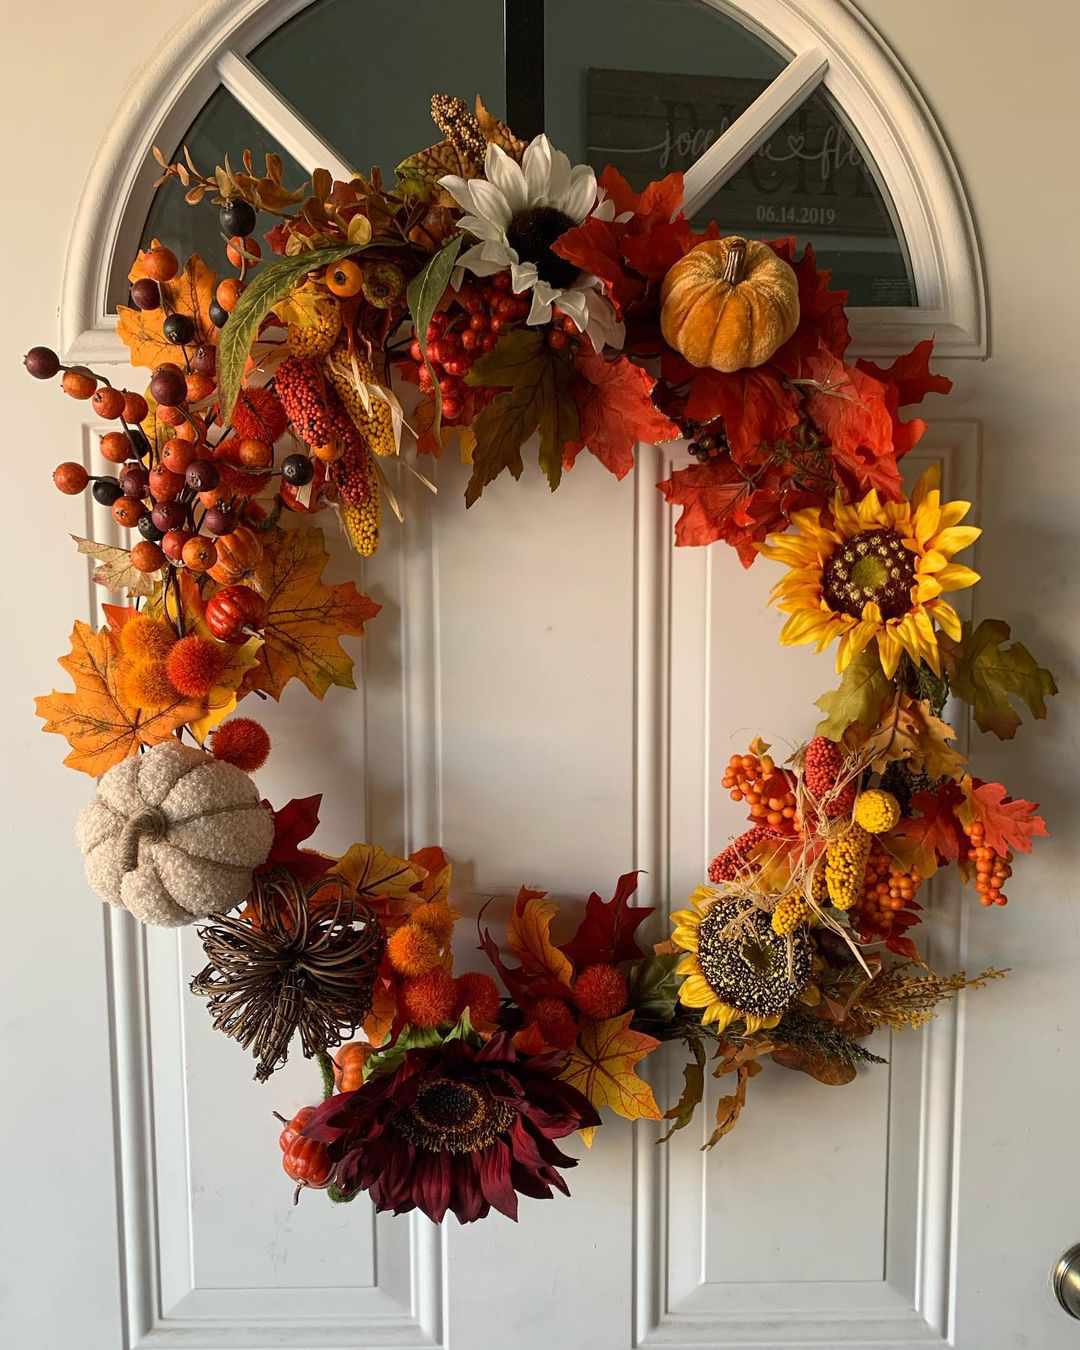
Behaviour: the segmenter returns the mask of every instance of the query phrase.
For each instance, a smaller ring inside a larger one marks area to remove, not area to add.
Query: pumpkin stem
[[[742,280],[747,254],[747,240],[737,237],[731,240],[721,280],[732,285],[736,285]]]
[[[159,839],[165,834],[168,822],[162,811],[156,807],[147,807],[126,821],[121,832],[119,846],[121,872],[126,873],[135,869],[138,864],[139,844],[141,837],[145,836],[150,839]]]

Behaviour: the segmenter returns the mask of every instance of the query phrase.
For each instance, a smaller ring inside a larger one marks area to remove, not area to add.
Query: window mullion
[[[823,79],[828,68],[828,56],[820,48],[812,48],[798,55],[687,171],[684,176],[684,210],[687,217],[693,217],[711,198],[751,157],[768,138],[814,91]]]
[[[217,68],[222,84],[279,144],[309,173],[318,168],[326,168],[336,179],[347,181],[354,176],[355,171],[347,162],[256,69],[251,63],[233,51],[227,51],[218,58]]]

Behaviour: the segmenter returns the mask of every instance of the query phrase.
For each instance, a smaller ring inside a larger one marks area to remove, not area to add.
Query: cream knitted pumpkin
[[[243,900],[251,889],[252,869],[265,861],[272,845],[273,821],[249,775],[199,750],[171,739],[113,767],[99,780],[96,799],[80,813],[77,832],[90,885],[104,901],[127,908],[142,923],[178,927],[208,915],[224,912]]]

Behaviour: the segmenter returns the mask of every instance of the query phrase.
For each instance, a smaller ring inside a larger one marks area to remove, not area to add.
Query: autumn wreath
[[[284,1171],[341,1202],[367,1190],[377,1208],[469,1221],[566,1187],[561,1139],[599,1126],[603,1108],[684,1128],[702,1096],[706,1070],[733,1077],[709,1143],[732,1127],[763,1059],[838,1085],[876,1058],[863,1043],[876,1028],[919,1027],[942,999],[1003,972],[934,972],[919,953],[920,891],[939,868],[953,863],[984,905],[1002,904],[1013,858],[1047,830],[1034,805],[972,775],[943,714],[948,697],[970,704],[979,729],[1011,739],[1021,703],[1041,718],[1055,682],[998,619],[964,624],[947,597],[979,581],[964,556],[979,534],[929,471],[907,497],[898,465],[926,428],[899,411],[951,386],[929,370],[930,340],[888,366],[849,360],[845,296],[790,238],[763,243],[689,225],[678,173],[636,191],[615,171],[573,165],[541,135],[526,146],[485,110],[439,94],[431,107],[443,140],[400,163],[392,188],[375,172],[342,183],[323,170],[288,188],[276,157],[202,174],[189,159],[160,165],[192,202],[216,204],[233,274],[220,279],[197,255],[183,263],[157,239],[136,258],[117,327],[135,365],[152,370],[146,392],[130,392],[37,346],[25,364],[114,425],[98,446],[105,465],[60,464],[53,481],[66,494],[89,490],[133,543],[75,541],[95,562],[94,580],[128,600],[103,606],[104,628],[76,623],[63,665],[75,688],[41,697],[37,712],[71,747],[66,763],[99,780],[78,829],[92,889],[147,924],[198,924],[207,962],[191,983],[219,1029],[253,1053],[258,1079],[270,1077],[295,1043],[323,1069],[323,1099],[281,1118]],[[817,701],[824,716],[811,739],[782,761],[759,739],[729,760],[722,782],[748,808],[749,827],[721,851],[661,942],[642,944],[634,872],[621,877],[610,900],[593,893],[570,942],[552,940],[557,905],[541,891],[520,891],[501,944],[480,918],[479,946],[491,969],[454,974],[451,864],[437,846],[400,859],[367,842],[334,859],[302,846],[317,826],[317,797],[271,809],[250,780],[270,751],[266,730],[234,709],[253,692],[276,699],[296,679],[316,697],[354,680],[340,637],[361,634],[379,609],[350,583],[325,583],[322,520],[332,517],[361,556],[376,550],[384,500],[396,514],[395,473],[452,449],[470,464],[468,507],[505,471],[519,478],[530,444],[553,491],[586,450],[621,480],[641,442],[688,442],[690,460],[657,487],[680,512],[677,545],[731,544],[746,567],[762,556],[782,566],[771,600],[786,616],[781,642],[835,646],[840,686]],[[665,1041],[682,1042],[689,1055],[682,1098],[663,1111],[636,1066]]]

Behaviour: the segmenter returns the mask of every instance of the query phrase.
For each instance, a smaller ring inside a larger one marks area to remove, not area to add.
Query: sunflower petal
[[[959,552],[971,546],[980,536],[982,532],[979,527],[969,526],[952,526],[941,530],[928,541],[928,547],[945,554],[950,557]]]
[[[968,567],[954,563],[947,566],[937,573],[937,578],[940,582],[943,590],[949,591],[965,589],[975,585],[981,579],[979,573]]]

